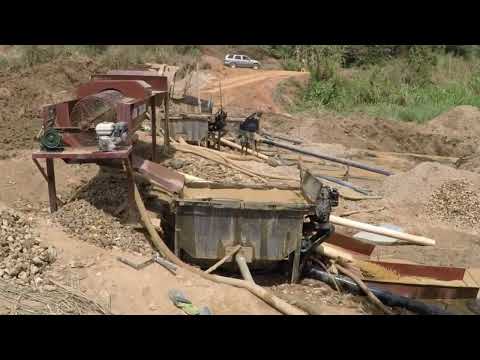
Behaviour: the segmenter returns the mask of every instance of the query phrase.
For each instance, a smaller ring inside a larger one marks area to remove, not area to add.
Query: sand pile
[[[399,206],[406,207],[411,207],[412,212],[423,212],[421,207],[427,203],[434,192],[444,184],[454,180],[462,180],[470,182],[473,189],[480,193],[480,177],[476,174],[468,171],[458,170],[448,166],[432,162],[426,162],[420,164],[408,172],[402,173],[388,177],[385,181],[382,188],[382,193],[387,202],[393,207]]]
[[[480,109],[473,106],[458,106],[438,116],[430,121],[427,126],[432,132],[452,135],[456,135],[462,137],[480,137]]]
[[[426,214],[454,225],[476,229],[480,229],[480,196],[478,192],[479,188],[474,186],[470,181],[463,180],[451,180],[441,185],[431,196],[425,207]]]

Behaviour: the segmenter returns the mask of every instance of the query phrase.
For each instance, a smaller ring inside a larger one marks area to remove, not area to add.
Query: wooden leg
[[[169,149],[170,141],[169,122],[169,97],[168,95],[165,99],[164,105],[165,109],[164,129],[164,153],[167,154]]]
[[[157,157],[157,141],[156,120],[156,106],[155,97],[153,97],[151,104],[151,129],[152,135],[151,133],[152,139],[152,161],[155,162]]]
[[[42,175],[48,184],[48,177],[41,165],[39,164],[37,159],[33,159],[33,161]],[[57,196],[56,198],[57,206],[63,206],[64,204]]]
[[[298,242],[297,246],[295,250],[292,267],[291,283],[297,283],[300,277],[300,266],[301,248],[302,242],[301,238],[297,240]],[[287,239],[289,242],[291,238],[291,234],[289,231],[287,234]]]
[[[46,166],[47,172],[48,186],[49,196],[50,212],[52,213],[58,210],[57,202],[56,189],[55,179],[54,164],[53,159],[46,159]]]
[[[127,217],[127,222],[132,223],[137,223],[137,218],[135,208],[135,201],[134,176],[130,158],[128,158],[124,161],[127,178],[128,186],[128,193],[127,198],[128,196]]]

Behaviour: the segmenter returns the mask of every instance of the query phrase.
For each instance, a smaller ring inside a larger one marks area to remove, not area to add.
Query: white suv
[[[232,68],[240,67],[257,69],[260,67],[260,63],[257,61],[249,57],[244,55],[232,54],[227,54],[225,57],[224,61],[224,65],[229,66]]]

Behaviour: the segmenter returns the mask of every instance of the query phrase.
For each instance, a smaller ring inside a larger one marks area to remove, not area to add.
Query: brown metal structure
[[[167,78],[148,71],[113,71],[93,76],[90,82],[80,85],[76,92],[78,98],[53,105],[48,105],[43,108],[43,129],[54,128],[62,132],[62,140],[65,146],[62,151],[37,151],[32,154],[32,158],[41,172],[45,174],[37,159],[45,159],[46,163],[46,179],[48,183],[50,208],[51,212],[56,211],[59,203],[56,194],[56,186],[54,164],[54,159],[61,159],[68,163],[101,163],[112,160],[122,161],[125,167],[129,181],[129,196],[130,208],[134,208],[134,198],[132,164],[132,151],[135,140],[135,133],[141,125],[149,110],[152,124],[152,161],[156,160],[157,151],[156,130],[156,109],[163,104],[165,113],[165,121],[168,121],[168,103],[169,99]],[[125,146],[114,151],[106,152],[98,151],[96,147],[96,136],[93,130],[95,123],[99,118],[103,120],[107,116],[110,121],[127,123],[128,131],[128,140]],[[165,149],[169,144],[169,132],[165,131]]]

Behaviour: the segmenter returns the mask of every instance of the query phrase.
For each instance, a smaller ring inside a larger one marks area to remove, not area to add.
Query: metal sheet
[[[197,143],[208,136],[208,119],[194,118],[186,118],[184,119],[174,120],[170,119],[170,133],[172,137],[182,136],[185,141]]]
[[[465,273],[466,269],[462,268],[450,267],[446,267],[432,266],[412,264],[401,263],[385,262],[369,260],[369,262],[373,263],[394,271],[403,276],[416,276],[429,278],[437,280],[446,281],[463,280]]]
[[[173,193],[179,193],[183,188],[185,181],[184,176],[176,172],[161,165],[141,158],[133,155],[132,160],[132,165],[134,169],[157,183],[166,190]]]
[[[129,97],[137,99],[143,99],[152,96],[152,87],[147,82],[139,80],[94,80],[81,85],[77,89],[77,96],[81,98],[107,90],[116,90],[122,93],[125,97]]]
[[[140,80],[144,81],[150,85],[154,91],[168,92],[168,78],[165,76],[161,76],[154,72],[147,71],[125,70],[114,70],[108,72],[105,74],[97,74],[93,76],[93,79],[114,80]]]

